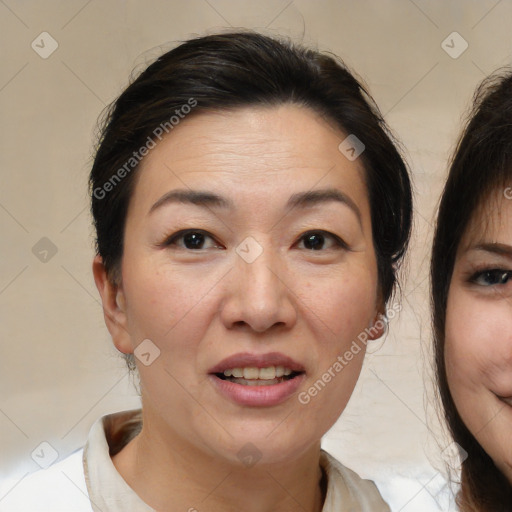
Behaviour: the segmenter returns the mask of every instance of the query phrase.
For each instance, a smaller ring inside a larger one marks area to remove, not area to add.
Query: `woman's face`
[[[512,278],[512,202],[496,193],[481,212],[476,214],[460,244],[448,295],[446,326],[445,357],[449,387],[459,413],[467,427],[505,475],[512,483]]]
[[[250,108],[221,113],[202,113],[181,122],[143,161],[127,214],[121,284],[118,294],[120,310],[117,320],[124,327],[113,334],[117,348],[130,353],[145,340],[138,353],[145,427],[155,429],[193,449],[235,462],[247,453],[271,462],[290,460],[318,442],[343,411],[355,386],[364,357],[364,347],[336,374],[333,366],[379,312],[377,267],[373,243],[367,190],[360,160],[350,161],[337,149],[344,136],[308,109],[286,106],[263,109]],[[298,400],[328,370],[336,375],[309,400]]]

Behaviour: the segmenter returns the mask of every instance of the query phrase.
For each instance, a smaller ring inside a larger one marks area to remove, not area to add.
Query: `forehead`
[[[512,243],[512,199],[508,199],[504,191],[504,187],[497,187],[486,197],[481,202],[477,208],[473,213],[460,243],[460,249],[464,250],[483,241],[500,241],[508,243]]]
[[[235,200],[250,196],[276,197],[280,192],[290,194],[290,188],[311,189],[318,187],[334,186],[356,196],[354,200],[366,199],[365,172],[360,158],[351,162],[339,151],[338,146],[346,135],[308,108],[292,105],[269,107],[247,108],[218,112],[203,112],[186,117],[144,159],[138,172],[134,199],[136,203],[154,201],[163,193],[172,188],[209,188],[225,195],[233,195]]]

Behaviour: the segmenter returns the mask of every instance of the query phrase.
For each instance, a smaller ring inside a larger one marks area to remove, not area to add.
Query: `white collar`
[[[156,512],[145,503],[125,481],[115,468],[109,453],[110,428],[114,425],[119,428],[139,414],[141,410],[132,410],[105,416],[96,421],[90,431],[84,451],[83,461],[86,482],[92,507],[95,512]],[[320,464],[327,478],[327,492],[322,512],[339,512],[343,511],[358,512],[389,512],[389,508],[382,499],[374,483],[363,479],[347,468],[325,451],[321,449],[320,458]]]

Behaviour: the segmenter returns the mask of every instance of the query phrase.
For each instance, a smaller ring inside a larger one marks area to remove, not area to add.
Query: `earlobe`
[[[379,312],[374,318],[371,324],[368,328],[368,339],[373,340],[378,339],[382,337],[387,333],[388,325],[388,321],[385,315]]]
[[[367,329],[368,337],[369,340],[376,340],[382,337],[387,334],[388,326],[388,319],[386,313],[386,305],[383,299],[382,294],[380,289],[377,293],[376,309],[375,314]]]
[[[101,256],[95,255],[92,266],[94,279],[102,301],[105,323],[111,335],[114,344],[118,350],[125,354],[133,352],[131,340],[127,327],[124,292],[121,285],[112,283],[109,279],[104,265]]]

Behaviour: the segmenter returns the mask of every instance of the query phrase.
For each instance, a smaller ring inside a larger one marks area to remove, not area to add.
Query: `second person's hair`
[[[433,316],[435,361],[437,384],[447,424],[454,439],[469,455],[462,465],[462,488],[458,500],[462,511],[503,512],[512,510],[512,487],[464,424],[458,412],[450,392],[447,379],[444,355],[447,299],[455,262],[457,250],[470,222],[495,190],[503,191],[512,184],[512,75],[508,72],[494,75],[483,81],[475,93],[473,109],[456,149],[440,204],[434,238],[431,262],[431,296]]]

